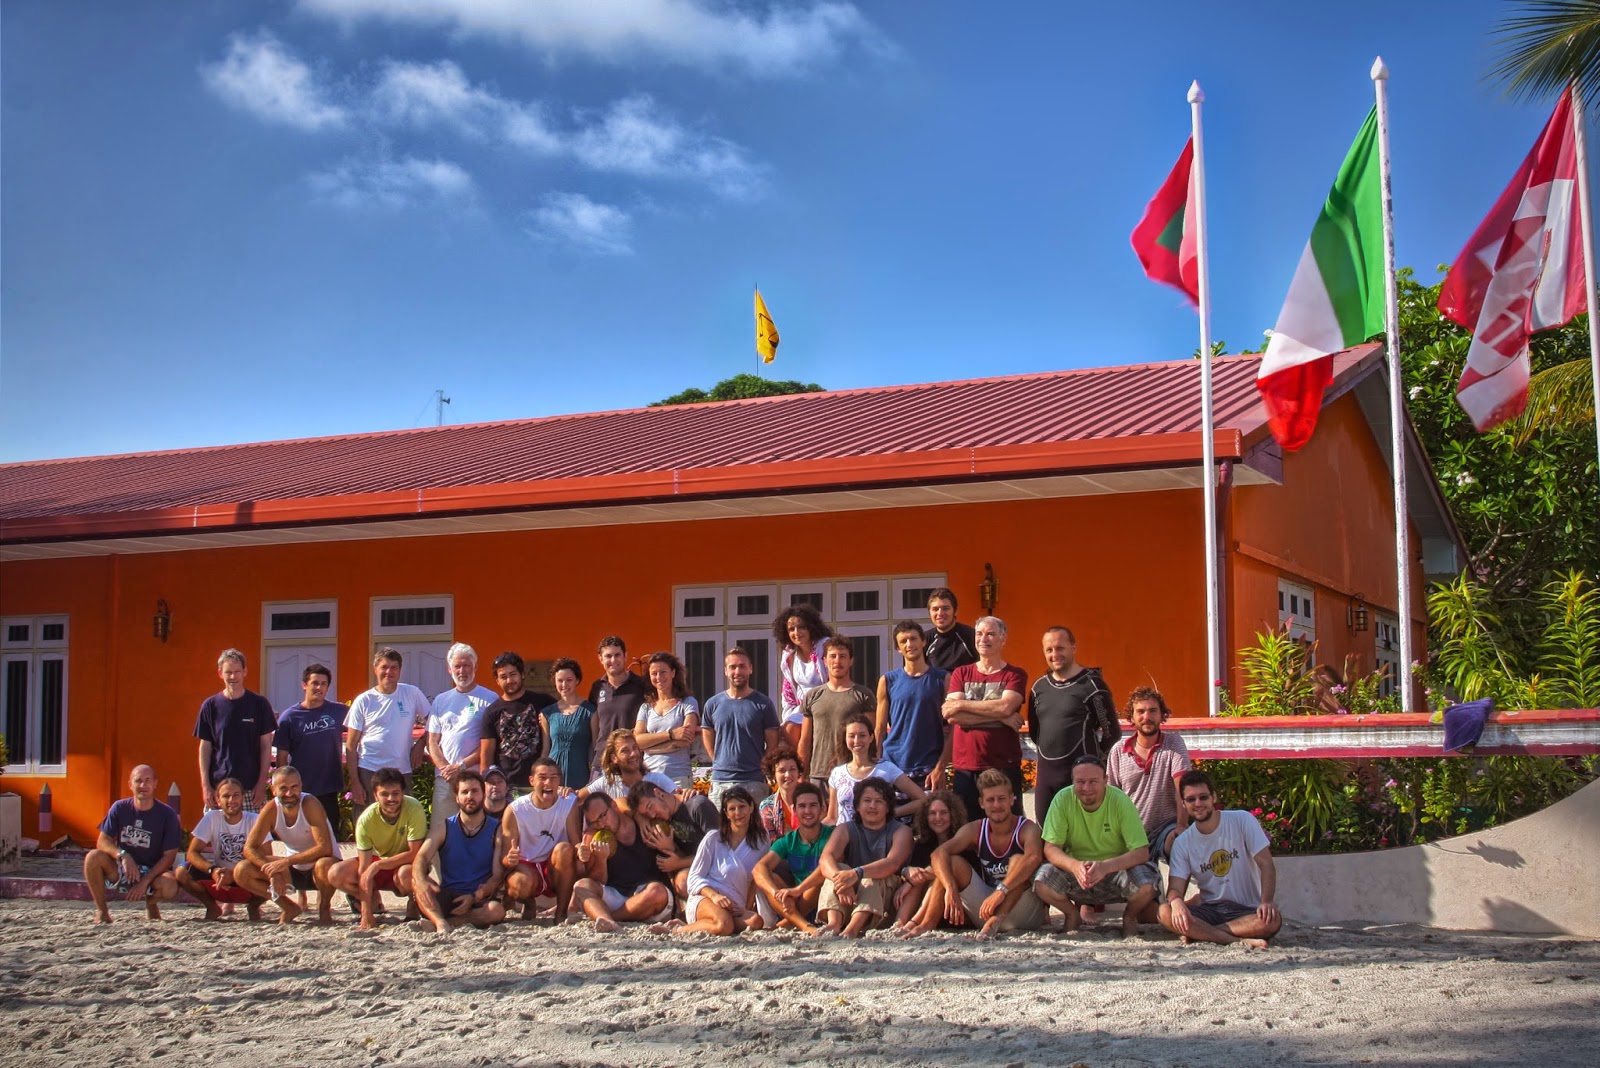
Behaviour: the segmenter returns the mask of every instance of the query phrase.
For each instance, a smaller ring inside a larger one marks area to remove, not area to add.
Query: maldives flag
[[[1184,292],[1192,304],[1198,304],[1198,255],[1196,229],[1198,221],[1198,207],[1195,203],[1196,192],[1192,179],[1193,137],[1187,142],[1177,163],[1147,208],[1131,236],[1131,243],[1148,277],[1173,286]]]
[[[1526,405],[1530,374],[1529,339],[1534,332],[1562,325],[1586,308],[1571,90],[1563,93],[1538,141],[1488,215],[1458,256],[1442,287],[1438,307],[1444,316],[1473,332],[1465,368],[1458,383],[1458,401],[1480,432],[1520,415]]]
[[[1258,371],[1257,387],[1267,409],[1271,431],[1285,450],[1296,450],[1310,440],[1332,372],[1332,354],[1363,342],[1384,329],[1385,304],[1381,188],[1375,107],[1365,120],[1340,169],[1300,259],[1287,296]]]

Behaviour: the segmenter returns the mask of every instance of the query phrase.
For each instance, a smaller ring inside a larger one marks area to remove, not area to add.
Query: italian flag
[[[1375,107],[1368,115],[1346,157],[1304,249],[1258,372],[1257,386],[1267,409],[1271,431],[1285,450],[1297,450],[1309,441],[1321,409],[1323,393],[1331,378],[1332,354],[1363,342],[1384,330],[1385,300],[1381,188]]]
[[[1131,236],[1131,243],[1146,273],[1152,280],[1172,285],[1185,293],[1192,304],[1198,304],[1198,260],[1197,237],[1198,206],[1194,203],[1195,189],[1192,180],[1193,140],[1191,136],[1176,164],[1156,195],[1150,202]]]

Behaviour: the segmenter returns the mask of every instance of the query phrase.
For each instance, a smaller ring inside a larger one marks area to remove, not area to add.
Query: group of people
[[[582,667],[568,658],[553,663],[554,697],[527,691],[523,659],[510,651],[493,660],[498,694],[477,684],[477,653],[459,642],[446,655],[454,686],[431,700],[402,680],[402,655],[380,648],[372,664],[376,684],[346,707],[327,699],[331,672],[319,664],[305,669],[303,699],[280,716],[245,686],[245,657],[231,648],[218,659],[224,689],[204,702],[195,727],[206,808],[177,864],[182,835],[175,813],[155,798],[155,772],[135,768],[131,797],[114,803],[83,866],[101,922],[109,922],[108,894],[144,901],[151,917],[182,888],[202,902],[210,919],[242,904],[253,920],[270,900],[284,923],[302,914],[314,889],[323,923],[342,894],[367,928],[378,924],[386,890],[443,933],[459,923],[494,924],[514,915],[564,922],[574,910],[603,931],[634,921],[661,931],[725,934],[777,926],[852,936],[890,925],[911,937],[950,924],[985,936],[1044,927],[1054,906],[1071,931],[1118,903],[1125,933],[1158,922],[1188,940],[1264,942],[1279,930],[1273,863],[1265,834],[1249,812],[1220,810],[1210,779],[1193,767],[1180,738],[1161,729],[1170,712],[1155,689],[1135,689],[1125,707],[1132,734],[1124,738],[1110,690],[1097,670],[1078,663],[1072,631],[1052,626],[1041,637],[1045,670],[1030,687],[1025,669],[1006,660],[1007,626],[994,616],[960,624],[955,594],[941,587],[929,599],[930,628],[904,620],[892,632],[902,663],[869,688],[854,681],[854,647],[805,603],[788,608],[774,621],[781,685],[776,701],[753,689],[750,653],[736,645],[723,657],[725,688],[697,704],[677,656],[656,652],[633,673],[623,639],[608,636],[598,648],[602,673],[581,700]],[[1038,748],[1034,820],[1023,816],[1022,729]],[[431,818],[411,793],[411,773],[425,755],[436,771]],[[341,854],[340,802],[348,774],[356,855]],[[691,789],[691,752],[699,743],[711,760],[708,796]]]

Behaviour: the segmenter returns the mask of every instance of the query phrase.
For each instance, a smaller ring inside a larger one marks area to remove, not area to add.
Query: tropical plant
[[[804,383],[797,380],[771,380],[747,373],[741,373],[718,383],[708,391],[697,388],[690,388],[651,404],[652,407],[771,396],[823,391],[823,387],[814,383]]]
[[[1314,702],[1315,684],[1308,671],[1312,647],[1289,636],[1286,629],[1256,634],[1256,645],[1240,650],[1237,660],[1244,683],[1240,700],[1234,702],[1225,692],[1223,696],[1223,714],[1237,716],[1287,715],[1307,710]]]

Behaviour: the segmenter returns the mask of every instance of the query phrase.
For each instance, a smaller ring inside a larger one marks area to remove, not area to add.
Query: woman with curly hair
[[[798,828],[798,822],[793,810],[795,788],[801,783],[807,781],[796,750],[781,744],[763,757],[762,768],[767,781],[774,789],[759,805],[759,822],[767,835],[774,839]]]
[[[944,893],[931,868],[931,856],[935,848],[947,840],[967,822],[966,806],[952,790],[937,790],[929,794],[927,802],[914,816],[912,822],[913,842],[912,855],[901,873],[903,883],[896,897],[896,929],[937,926],[944,911]]]
[[[832,638],[832,631],[823,620],[819,611],[809,604],[801,603],[784,608],[773,621],[774,641],[781,652],[779,666],[781,681],[779,709],[785,735],[791,746],[798,746],[802,722],[800,706],[807,691],[825,682],[827,674],[823,658],[828,639]]]

